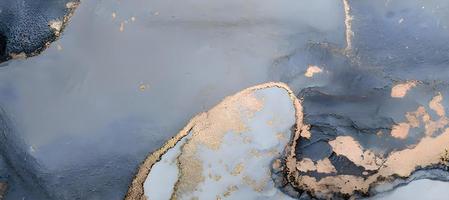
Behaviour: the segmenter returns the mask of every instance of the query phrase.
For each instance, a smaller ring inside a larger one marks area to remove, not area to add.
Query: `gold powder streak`
[[[351,9],[349,4],[349,0],[343,0],[344,11],[345,15],[345,21],[344,19],[345,25],[345,29],[346,45],[346,49],[345,47],[346,52],[351,52],[352,50],[352,39],[354,35],[354,33],[352,30],[352,24],[353,16],[350,15]]]
[[[417,110],[405,114],[407,122],[401,123],[403,127],[397,127],[397,130],[392,129],[392,134],[400,138],[407,136],[409,127],[418,127],[423,123],[425,127],[425,133],[423,138],[416,144],[405,149],[392,152],[385,158],[376,155],[369,150],[364,150],[356,140],[349,136],[339,136],[334,140],[329,142],[335,153],[346,157],[355,164],[377,172],[365,178],[363,177],[351,175],[340,175],[324,177],[318,181],[316,178],[305,175],[300,175],[298,171],[308,171],[309,165],[301,166],[301,163],[307,163],[307,160],[296,160],[294,148],[296,145],[296,140],[300,138],[299,134],[295,136],[290,146],[290,150],[287,154],[286,169],[288,181],[295,187],[311,192],[315,196],[321,198],[329,199],[333,197],[334,193],[340,193],[350,195],[357,191],[367,193],[373,184],[380,184],[395,178],[393,176],[408,177],[417,169],[440,164],[444,158],[445,153],[449,147],[449,128],[447,128],[449,121],[445,114],[445,109],[441,103],[443,98],[440,92],[429,102],[429,107],[439,115],[440,119],[433,121],[423,106],[419,106]],[[434,137],[436,131],[446,127],[442,134]]]
[[[405,97],[408,91],[417,85],[417,81],[408,81],[408,82],[395,85],[396,86],[392,87],[391,93],[391,97],[396,98],[401,98]]]

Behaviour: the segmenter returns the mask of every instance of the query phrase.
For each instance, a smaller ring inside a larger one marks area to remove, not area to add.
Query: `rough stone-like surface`
[[[68,21],[79,1],[77,0],[23,0],[19,1],[13,0],[4,0],[0,2],[0,63],[10,59],[37,55],[42,51],[61,34],[62,30]]]

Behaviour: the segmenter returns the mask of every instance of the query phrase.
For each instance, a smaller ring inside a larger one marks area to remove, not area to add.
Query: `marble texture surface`
[[[18,56],[14,59],[0,64],[0,149],[4,162],[0,166],[0,181],[8,183],[7,199],[123,199],[138,167],[148,153],[155,152],[181,129],[196,114],[208,110],[225,97],[250,86],[272,81],[283,81],[303,103],[304,124],[310,125],[309,133],[303,132],[292,154],[307,168],[308,175],[323,179],[323,172],[331,172],[325,176],[344,175],[366,177],[375,174],[378,163],[370,163],[337,146],[338,142],[350,142],[351,149],[381,160],[396,152],[407,150],[425,140],[433,140],[442,136],[447,128],[446,108],[448,104],[448,47],[449,5],[445,0],[417,1],[322,0],[314,1],[297,0],[263,1],[150,0],[126,1],[118,0],[82,1],[56,42],[48,44],[47,36],[54,38],[55,33],[49,22],[64,15],[68,1],[0,1],[0,54],[49,46],[35,57]],[[425,152],[433,152],[431,165],[425,165],[422,170],[428,171],[418,178],[444,179],[444,172],[430,173],[426,167],[437,167],[444,171],[446,161],[434,165],[438,156],[444,157],[444,143]],[[408,183],[420,170],[397,180],[398,185]],[[295,192],[291,188],[283,191],[298,198],[302,188]],[[375,195],[377,190],[370,189],[366,195]],[[10,41],[5,46],[2,38]],[[23,42],[28,34],[30,41]],[[329,168],[331,162],[335,169]]]
[[[273,85],[266,88],[251,88],[229,97],[207,112],[194,118],[190,130],[186,133],[181,132],[183,138],[161,156],[161,160],[153,164],[144,184],[144,195],[149,199],[168,199],[172,198],[183,199],[293,199],[278,189],[272,179],[272,166],[276,167],[279,172],[281,166],[280,159],[292,133],[290,130],[296,122],[296,109],[288,90]],[[127,199],[138,199],[131,192]]]

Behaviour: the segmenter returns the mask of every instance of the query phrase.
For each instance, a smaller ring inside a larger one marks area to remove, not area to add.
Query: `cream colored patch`
[[[417,83],[416,81],[409,81],[405,83],[398,84],[392,87],[391,93],[391,97],[396,98],[401,98],[405,97],[408,91],[414,87],[416,87]]]
[[[407,123],[411,127],[416,128],[420,126],[420,118],[425,128],[425,135],[430,136],[432,136],[436,131],[441,129],[445,127],[445,126],[449,124],[449,120],[445,115],[445,109],[441,102],[443,98],[441,94],[439,93],[438,95],[433,98],[432,99],[429,103],[429,107],[437,113],[437,114],[440,118],[436,120],[432,120],[432,118],[431,117],[423,106],[419,106],[416,111],[406,113],[405,116],[407,120],[405,123]]]
[[[411,127],[416,128],[420,126],[420,119],[418,118],[425,118],[429,120],[430,118],[431,117],[427,115],[427,112],[426,112],[424,107],[423,106],[419,106],[416,111],[412,112],[407,112],[405,116],[406,120],[407,120]]]
[[[309,158],[305,158],[303,159],[297,163],[296,169],[297,169],[302,172],[316,171],[316,167],[313,161]]]
[[[328,174],[329,173],[333,173],[337,172],[334,166],[330,161],[328,158],[327,158],[317,161],[316,167],[316,171],[319,173],[324,173]]]
[[[121,22],[120,24],[119,31],[122,32],[124,31],[125,22]]]
[[[303,138],[310,139],[311,135],[311,133],[309,129],[310,129],[310,126],[304,126],[304,128],[302,132],[301,130],[300,136]]]
[[[302,160],[297,163],[296,169],[302,172],[310,172],[315,171],[319,173],[324,173],[328,174],[331,173],[336,172],[336,169],[335,168],[328,158],[323,159],[316,162],[316,164],[309,158],[300,159]]]
[[[441,103],[442,99],[443,101],[443,96],[439,92],[435,97],[433,97],[431,101],[429,103],[429,107],[436,112],[438,116],[442,117],[445,116],[445,111],[444,107]]]
[[[310,65],[307,69],[304,75],[305,75],[305,76],[310,78],[314,76],[314,74],[319,73],[321,73],[323,70],[319,67],[314,65]]]
[[[281,170],[282,170],[282,163],[280,159],[277,159],[273,162],[272,167],[273,169],[278,171]]]
[[[66,8],[70,9],[74,9],[78,7],[79,3],[77,2],[70,2],[66,3]]]
[[[142,83],[139,85],[139,89],[142,93],[143,92],[149,89],[151,87],[149,86],[151,85]]]
[[[18,54],[14,53],[11,53],[10,55],[12,59],[26,59],[27,57],[27,55],[23,52],[22,52]]]
[[[63,23],[63,21],[59,20],[53,20],[49,22],[49,25],[52,30],[53,28],[53,30],[55,34],[55,35],[59,36],[60,33],[62,29]]]
[[[355,164],[363,167],[367,170],[375,170],[380,167],[381,161],[374,153],[369,150],[364,151],[358,142],[353,138],[349,136],[339,136],[334,140],[329,142],[333,150],[337,155],[341,155],[346,157],[350,160]]]
[[[407,138],[409,132],[410,126],[408,123],[400,123],[398,124],[393,126],[392,128],[391,135],[396,138],[403,139]]]

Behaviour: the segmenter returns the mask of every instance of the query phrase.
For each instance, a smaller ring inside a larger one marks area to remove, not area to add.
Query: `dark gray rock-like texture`
[[[67,7],[67,3],[73,2],[69,0],[23,0],[19,1],[11,0],[4,0],[0,2],[0,62],[6,61],[14,56],[22,53],[29,57],[39,53],[51,42],[55,40],[59,33],[56,33],[50,26],[51,23],[55,21],[64,21],[64,17],[70,13],[73,8]]]

